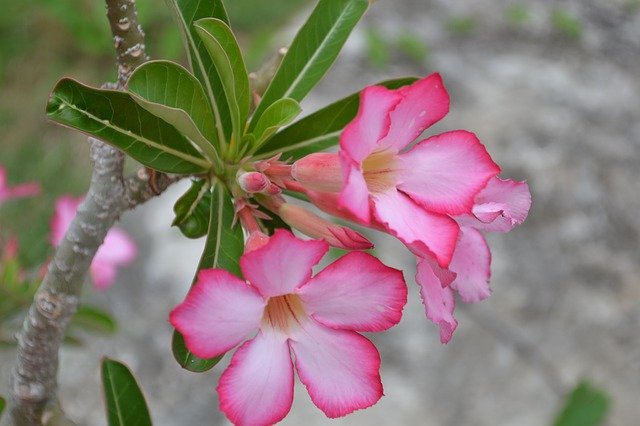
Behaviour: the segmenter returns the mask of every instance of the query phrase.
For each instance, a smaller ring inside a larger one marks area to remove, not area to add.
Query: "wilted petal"
[[[420,294],[424,304],[427,318],[437,324],[440,329],[440,339],[442,343],[448,343],[451,339],[454,332],[458,324],[453,315],[455,303],[452,291],[449,287],[443,287],[441,282],[434,272],[430,264],[427,260],[418,258],[416,280],[420,287]]]
[[[473,228],[469,227],[462,227],[456,248],[449,269],[455,272],[456,276],[455,280],[451,283],[451,287],[459,293],[463,301],[469,303],[475,303],[485,299],[490,296],[491,292],[489,286],[491,253],[484,237],[480,232]]]
[[[271,425],[283,419],[290,410],[293,400],[293,367],[289,347],[286,341],[286,336],[267,330],[261,332],[252,340],[243,344],[235,353],[228,368],[224,372],[221,377],[217,389],[219,394],[220,408],[235,425]]]
[[[475,197],[488,181],[499,173],[500,169],[493,161],[484,147],[473,133],[458,130],[431,137],[419,143],[409,151],[399,156],[402,172],[398,188],[427,209],[434,212],[454,215],[471,211]]]
[[[401,94],[403,98],[390,114],[391,122],[389,131],[385,138],[379,143],[379,149],[390,149],[400,151],[413,141],[427,128],[444,117],[449,112],[449,97],[439,74],[434,73],[408,86],[403,87],[395,91]]]
[[[379,372],[380,364],[380,357],[376,348],[369,340],[355,332],[329,329],[310,320],[304,323],[291,338],[290,345],[295,355],[296,367],[300,379],[307,388],[313,403],[331,418],[340,417],[359,409],[366,408],[376,403],[383,393]]]
[[[413,252],[424,257],[434,255],[441,266],[446,267],[449,263],[454,251],[459,229],[455,221],[447,216],[428,212],[405,195],[393,189],[384,193],[376,194],[373,198],[376,217],[388,230],[391,234],[395,236],[408,246]]]
[[[340,148],[352,160],[357,164],[361,163],[367,156],[377,149],[379,143],[389,130],[390,122],[390,113],[403,98],[401,94],[396,91],[387,89],[381,86],[369,86],[362,91],[358,114],[344,129],[340,136]]]
[[[369,254],[361,252],[351,252],[332,263],[297,291],[303,300],[306,312],[319,322],[329,327],[359,331],[383,331],[398,323],[402,315],[402,311],[407,299],[407,291],[401,271],[386,266]]]
[[[304,241],[297,238],[287,230],[277,230],[266,245],[262,247],[244,254],[239,261],[244,277],[259,290],[264,297],[278,296],[292,293],[294,289],[307,282],[311,277],[312,267],[317,264],[327,251],[329,247],[325,241]]]
[[[258,328],[264,312],[265,301],[256,290],[235,276],[224,270],[219,269],[201,270],[195,284],[184,301],[173,310],[170,315],[170,323],[184,335],[186,345],[193,353],[202,358],[211,358],[224,353],[237,345],[247,338],[250,333]]]
[[[531,205],[531,194],[527,183],[510,180],[495,178],[489,181],[484,189],[476,196],[472,211],[473,215],[464,215],[455,218],[461,225],[472,226],[483,231],[508,232],[525,221]]]

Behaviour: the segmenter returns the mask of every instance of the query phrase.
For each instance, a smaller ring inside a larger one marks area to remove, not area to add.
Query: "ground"
[[[451,113],[428,133],[462,128],[474,131],[503,169],[503,176],[529,181],[534,203],[526,224],[507,235],[491,235],[493,296],[476,306],[458,304],[459,328],[450,344],[440,345],[436,327],[425,319],[413,278],[414,262],[401,246],[380,235],[374,237],[384,262],[404,270],[411,295],[401,325],[382,335],[370,335],[382,352],[385,395],[375,407],[330,423],[310,402],[302,385],[297,387],[293,410],[283,424],[328,425],[549,425],[564,393],[584,376],[609,392],[612,402],[608,425],[634,425],[640,416],[640,214],[637,184],[640,180],[640,9],[635,1],[534,1],[517,3],[507,1],[383,0],[376,2],[330,74],[304,105],[307,112],[376,81],[393,76],[441,73],[452,98]],[[197,375],[182,371],[170,355],[167,312],[185,296],[203,241],[187,241],[167,226],[172,219],[171,206],[185,186],[177,186],[158,199],[122,218],[141,244],[141,257],[108,293],[87,295],[92,301],[112,310],[123,326],[113,338],[91,338],[86,349],[64,349],[61,357],[60,396],[68,413],[82,424],[105,425],[98,379],[100,357],[105,355],[126,361],[138,375],[157,425],[227,424],[217,409],[215,384],[229,357],[211,372]],[[363,28],[375,28],[381,40],[393,40],[408,30],[429,47],[429,54],[417,62],[393,50],[385,68],[374,67],[363,49],[368,39]],[[12,357],[2,352],[0,393],[4,394]]]

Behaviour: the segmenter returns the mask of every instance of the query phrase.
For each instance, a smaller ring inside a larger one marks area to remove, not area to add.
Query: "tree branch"
[[[124,154],[98,140],[90,138],[93,172],[88,192],[64,238],[59,245],[33,301],[18,337],[17,362],[13,371],[9,414],[4,421],[14,425],[40,425],[45,422],[47,406],[56,403],[58,360],[58,352],[68,324],[77,307],[83,283],[94,256],[109,230],[123,211],[132,208],[164,190],[175,178],[164,175],[156,176],[151,186],[151,180],[139,174],[123,180]],[[133,0],[106,0],[108,18],[116,46],[118,71],[118,80],[114,88],[122,89],[135,68],[146,60],[143,32],[137,20],[137,14]]]

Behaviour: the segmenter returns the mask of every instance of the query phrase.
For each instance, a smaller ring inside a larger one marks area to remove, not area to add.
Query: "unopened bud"
[[[297,161],[292,165],[291,176],[306,188],[317,191],[334,192],[340,192],[343,185],[343,179],[338,154],[332,153],[314,153],[308,155]]]
[[[262,173],[258,172],[243,172],[238,174],[237,179],[240,186],[245,192],[250,193],[260,193],[268,189],[271,184],[270,180]]]

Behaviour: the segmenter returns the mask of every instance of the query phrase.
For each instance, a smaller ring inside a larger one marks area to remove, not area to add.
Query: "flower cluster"
[[[373,405],[383,393],[379,375],[380,357],[372,344],[356,331],[383,331],[398,323],[407,293],[402,275],[361,250],[373,247],[368,238],[346,226],[334,224],[299,203],[289,202],[282,194],[294,194],[334,217],[390,234],[400,240],[416,258],[416,278],[428,318],[439,326],[441,342],[449,342],[458,324],[454,316],[455,292],[463,302],[474,303],[489,297],[490,254],[484,232],[508,232],[526,219],[532,200],[526,183],[498,178],[500,169],[474,134],[460,129],[416,141],[422,133],[449,112],[449,98],[439,74],[434,74],[393,91],[381,86],[366,87],[361,93],[358,114],[341,132],[338,153],[312,153],[290,164],[278,156],[246,163],[236,177],[236,212],[247,235],[245,253],[240,261],[243,279],[220,269],[202,270],[187,299],[172,311],[169,321],[184,335],[187,348],[202,358],[216,357],[245,341],[235,353],[218,386],[221,408],[235,424],[270,424],[284,418],[292,403],[293,367],[290,352],[295,355],[295,366],[314,403],[331,418]],[[269,238],[258,222],[267,218],[251,199],[301,233],[320,240],[302,241],[282,229]],[[312,278],[311,269],[327,251],[329,245],[351,251]]]

